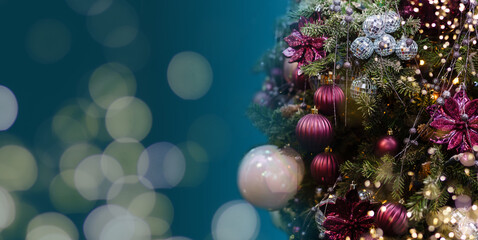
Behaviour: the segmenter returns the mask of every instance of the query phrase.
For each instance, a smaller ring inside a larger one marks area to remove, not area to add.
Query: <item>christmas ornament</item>
[[[357,37],[352,43],[350,47],[350,50],[355,57],[363,60],[367,59],[373,54],[374,48],[373,43],[369,38],[363,37]]]
[[[369,191],[371,190],[364,189],[360,191],[358,191],[360,200],[365,200],[372,201],[373,199],[373,192]]]
[[[418,51],[418,46],[416,42],[412,40],[410,39],[405,39],[405,38],[398,41],[395,46],[395,52],[398,57],[402,60],[406,60],[405,61],[409,60],[413,58],[417,55]],[[409,45],[410,41],[411,40],[411,45],[410,43]]]
[[[298,24],[298,29],[293,29],[291,34],[287,37],[284,38],[284,39],[290,47],[283,51],[283,53],[286,57],[290,58],[288,62],[298,62],[299,67],[306,65],[323,58],[327,55],[324,49],[323,50],[324,43],[327,38],[323,36],[321,37],[313,38],[306,35],[303,35],[300,29],[306,25],[311,23],[316,24],[321,23],[320,17],[318,13],[314,13],[312,17],[307,19],[302,16]]]
[[[377,89],[376,85],[371,82],[366,76],[360,76],[353,80],[353,81],[351,85],[350,92],[353,99],[357,99],[359,98],[361,94],[374,95],[376,94],[377,90]]]
[[[376,39],[374,42],[374,44],[375,52],[381,56],[388,56],[392,54],[394,52],[396,43],[395,39],[391,35],[387,34],[384,34]]]
[[[298,68],[293,72],[292,82],[294,86],[294,89],[299,90],[306,90],[310,88],[309,83],[307,77],[303,74],[299,68]]]
[[[339,86],[331,84],[327,84],[322,86],[317,89],[314,95],[314,103],[318,108],[319,112],[327,116],[331,116],[339,113],[344,110],[343,109],[345,102],[345,94]]]
[[[339,161],[337,155],[331,152],[331,148],[327,147],[324,152],[317,155],[313,160],[310,167],[311,172],[312,176],[316,182],[320,184],[325,185],[331,186],[335,184],[337,179],[339,176]]]
[[[475,165],[475,156],[472,152],[461,153],[459,159],[461,164],[466,167],[470,167]]]
[[[322,204],[321,208],[327,210],[324,210],[326,218],[322,225],[326,230],[325,232],[330,240],[343,240],[347,239],[354,240],[359,240],[364,234],[368,233],[370,229],[374,224],[373,211],[377,206],[369,201],[360,200],[357,190],[353,189],[348,192],[344,198],[337,198],[335,203]]]
[[[296,134],[297,138],[301,145],[310,151],[315,152],[321,151],[321,150],[331,143],[333,135],[333,129],[331,124],[329,120],[325,117],[318,114],[318,109],[313,109],[312,115],[311,113],[301,118],[298,123],[296,129]]]
[[[266,107],[267,105],[268,107],[271,102],[271,98],[267,93],[263,91],[260,91],[256,93],[254,97],[253,102],[258,105]]]
[[[388,132],[388,136],[383,137],[378,140],[376,146],[375,150],[375,154],[379,157],[382,157],[387,154],[394,156],[398,153],[399,148],[399,144],[397,140],[391,135],[393,135],[393,131],[389,130]]]
[[[380,15],[373,15],[368,17],[367,17],[365,21],[363,23],[362,28],[367,37],[372,38],[377,38],[384,34],[385,32],[385,26],[384,17]]]
[[[287,104],[289,105],[285,105],[280,108],[281,113],[284,118],[289,118],[293,116],[298,113],[299,110],[300,112],[300,105],[292,104]]]
[[[392,33],[399,29],[400,23],[400,17],[398,13],[391,11],[389,11],[383,15],[385,25],[384,28],[385,33]]]
[[[283,69],[283,76],[286,81],[286,82],[291,83],[293,82],[293,78],[295,73],[298,68],[298,63],[296,62],[292,62],[292,63],[287,59],[284,60]]]
[[[384,234],[389,236],[400,235],[404,234],[407,230],[408,226],[407,209],[403,205],[396,203],[388,203],[381,206],[376,214],[375,225],[383,230]]]
[[[238,184],[240,192],[244,198],[255,206],[271,210],[279,209],[285,206],[290,199],[295,195],[304,175],[304,164],[299,154],[291,148],[280,149],[276,146],[270,145],[265,145],[253,149],[244,157],[239,168],[238,177]]]
[[[447,145],[447,150],[455,149],[460,153],[471,151],[474,145],[478,145],[478,99],[470,100],[465,91],[459,91],[451,98],[446,99],[443,106],[435,104],[431,106],[427,109],[431,116],[432,120],[430,126],[445,133],[446,134],[436,135],[430,139],[434,143]]]

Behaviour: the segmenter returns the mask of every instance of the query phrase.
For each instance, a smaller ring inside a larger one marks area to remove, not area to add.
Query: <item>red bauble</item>
[[[389,236],[398,235],[402,235],[407,231],[408,227],[407,209],[403,205],[395,203],[388,203],[381,206],[376,215],[375,221],[375,225],[383,230],[384,234]]]
[[[298,67],[294,72],[292,79],[292,83],[294,84],[294,88],[297,90],[306,90],[310,88],[310,86],[307,78],[304,73],[303,75]]]
[[[313,160],[310,167],[312,176],[317,183],[329,186],[334,185],[336,181],[339,176],[339,159],[337,155],[333,153],[332,154],[327,148],[326,151],[317,155]]]
[[[318,88],[314,96],[314,101],[319,110],[319,112],[327,116],[331,116],[339,113],[344,110],[343,109],[345,102],[345,95],[343,91],[340,87],[336,85],[328,84],[329,85],[324,85]]]
[[[382,157],[387,154],[394,156],[398,153],[399,148],[399,144],[398,141],[392,136],[391,135],[380,138],[377,142],[375,150],[375,154],[379,157]]]
[[[308,150],[312,152],[318,152],[323,150],[327,146],[331,143],[333,136],[333,129],[331,124],[329,120],[325,117],[321,115],[313,113],[305,116],[300,119],[296,127],[296,135],[299,142],[303,146]]]

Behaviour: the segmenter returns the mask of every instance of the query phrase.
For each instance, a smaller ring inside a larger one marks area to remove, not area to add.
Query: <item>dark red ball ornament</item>
[[[399,149],[399,142],[392,136],[393,132],[394,131],[389,130],[388,135],[379,139],[376,144],[375,153],[378,157],[382,157],[387,154],[394,156],[398,153]]]
[[[396,203],[388,203],[381,206],[378,211],[376,215],[375,221],[375,225],[383,230],[384,234],[389,236],[400,235],[404,234],[407,231],[408,227],[407,209],[403,205]]]
[[[333,129],[331,124],[329,120],[325,117],[319,114],[318,113],[316,108],[313,108],[313,113],[305,116],[300,119],[296,127],[296,135],[299,142],[303,146],[308,150],[312,152],[318,152],[320,151],[330,144],[333,138]]]
[[[319,110],[319,112],[327,116],[331,116],[335,114],[338,114],[343,111],[344,106],[345,102],[345,95],[343,91],[339,86],[331,84],[327,84],[320,87],[316,90],[314,97],[314,101]]]
[[[339,165],[340,161],[337,155],[331,152],[331,149],[327,147],[324,152],[317,155],[313,160],[310,167],[312,176],[317,183],[324,185],[330,186],[334,185],[336,181],[339,176]]]

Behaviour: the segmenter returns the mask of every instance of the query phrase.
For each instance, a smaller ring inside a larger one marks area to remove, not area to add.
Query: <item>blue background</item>
[[[153,129],[143,142],[145,146],[162,140],[178,144],[187,140],[189,127],[196,119],[207,114],[212,114],[224,120],[229,132],[223,153],[211,157],[207,178],[196,188],[179,188],[161,192],[169,196],[174,205],[175,217],[171,233],[195,239],[210,239],[211,223],[215,211],[224,203],[241,198],[236,185],[237,168],[243,155],[251,148],[266,143],[266,138],[253,127],[245,115],[245,111],[254,93],[260,89],[264,76],[253,74],[251,69],[263,52],[274,45],[274,29],[277,18],[287,13],[288,0],[269,0],[263,1],[241,0],[224,1],[214,0],[203,1],[197,0],[130,0],[130,4],[135,8],[140,19],[140,29],[150,41],[151,49],[149,61],[143,69],[135,72],[138,86],[136,96],[147,103],[153,114]],[[0,5],[0,20],[3,32],[0,47],[1,84],[10,88],[16,95],[19,105],[18,119],[8,133],[19,137],[27,145],[34,145],[34,134],[45,120],[51,118],[64,102],[85,94],[81,91],[87,83],[87,76],[97,67],[107,62],[104,55],[104,47],[94,41],[87,31],[85,17],[71,10],[63,0],[40,1],[28,0],[1,0]],[[184,51],[193,51],[201,54],[209,60],[214,73],[214,82],[208,94],[200,100],[192,101],[182,100],[173,93],[167,83],[166,73],[169,62],[174,55]],[[70,29],[72,38],[71,49],[63,59],[53,64],[40,64],[31,59],[25,47],[25,40],[28,29],[37,21],[46,18],[56,19],[62,22]],[[273,226],[266,211],[260,210],[261,230],[258,239],[288,239],[285,235]],[[39,212],[51,210],[46,195],[35,200]],[[82,222],[80,218],[75,220],[80,230]],[[210,139],[202,139],[214,143],[214,133]]]

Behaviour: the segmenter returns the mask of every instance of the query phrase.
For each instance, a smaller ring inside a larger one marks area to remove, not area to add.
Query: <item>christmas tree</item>
[[[256,206],[270,210],[274,222],[293,239],[326,239],[339,240],[378,239],[478,239],[478,186],[476,156],[478,149],[478,104],[476,87],[478,80],[475,67],[478,63],[476,27],[478,23],[477,2],[473,0],[400,0],[332,0],[293,0],[288,15],[278,21],[276,33],[276,45],[264,55],[256,69],[266,73],[266,79],[247,113],[255,126],[268,136],[269,143],[251,150],[243,159],[238,174],[239,189],[243,197]]]

